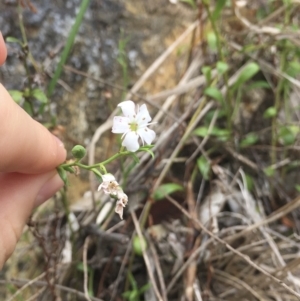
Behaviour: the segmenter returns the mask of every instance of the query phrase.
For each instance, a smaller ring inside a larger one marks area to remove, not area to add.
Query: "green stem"
[[[23,44],[23,45],[27,45],[28,43],[26,35],[25,28],[23,22],[22,8],[20,4],[20,1],[18,4],[18,10],[19,24],[22,36]]]
[[[210,2],[202,1],[203,4],[208,16],[208,18],[211,24],[216,37],[217,49],[218,54],[219,58],[222,62],[225,62],[225,58],[222,49],[221,39],[220,34],[215,21],[210,10],[209,4],[208,3]],[[226,108],[228,126],[231,130],[232,125],[230,124],[232,123],[231,118],[231,114],[233,106],[232,101],[232,94],[230,89],[229,88],[229,84],[228,75],[227,71],[223,74],[224,84],[225,82],[226,90],[225,101],[227,105]]]
[[[63,168],[67,167],[70,167],[77,166],[84,169],[89,170],[91,170],[97,168],[102,168],[106,173],[106,170],[105,165],[123,156],[125,156],[131,154],[131,152],[129,151],[122,151],[124,152],[120,152],[112,156],[106,160],[102,162],[95,164],[91,165],[87,165],[83,164],[78,161],[76,161],[69,163],[62,164],[59,166]],[[141,151],[143,150],[138,150],[138,152]]]
[[[60,60],[53,76],[48,87],[47,92],[48,97],[52,97],[51,96],[59,79],[63,69],[63,67],[67,59],[74,42],[76,36],[83,19],[85,13],[88,6],[90,2],[90,0],[82,0],[79,12],[77,16],[74,24],[71,30],[61,56]]]

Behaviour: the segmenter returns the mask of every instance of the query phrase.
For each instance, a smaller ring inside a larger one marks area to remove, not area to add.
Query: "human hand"
[[[34,120],[14,102],[4,87],[0,83],[0,192],[0,269],[13,251],[20,236],[24,226],[33,209],[37,206],[44,202],[63,186],[63,183],[56,171],[55,167],[65,161],[66,153],[63,144],[44,127],[39,123]],[[0,35],[0,65],[4,63],[6,58],[7,52],[5,44],[1,32]]]

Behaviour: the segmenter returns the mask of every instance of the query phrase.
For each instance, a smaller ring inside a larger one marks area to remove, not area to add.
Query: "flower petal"
[[[109,173],[102,175],[102,179],[104,183],[105,182],[116,181],[115,177],[110,173]]]
[[[131,119],[135,117],[136,115],[135,109],[135,105],[133,101],[129,100],[125,101],[124,101],[117,105],[122,109],[122,111],[125,117],[127,117]]]
[[[144,103],[139,109],[138,113],[137,114],[137,121],[139,125],[145,125],[149,122],[150,122],[152,118],[151,117],[149,113],[146,105]]]
[[[138,135],[140,136],[142,140],[146,142],[146,144],[151,144],[154,139],[155,139],[156,135],[156,133],[152,130],[146,127],[147,128],[142,128],[137,130]]]
[[[127,133],[122,143],[122,145],[126,147],[128,151],[134,152],[138,150],[139,149],[139,145],[138,141],[139,135],[135,132],[130,131],[130,132]]]
[[[114,133],[124,133],[130,130],[129,125],[129,118],[125,117],[117,116],[115,116],[113,120],[113,124],[112,131]]]
[[[124,207],[121,200],[118,200],[116,203],[115,212],[119,215],[120,219],[123,219],[123,209]]]
[[[128,196],[121,190],[122,191],[118,192],[117,196],[118,200],[122,202],[124,208],[127,204],[128,202]]]

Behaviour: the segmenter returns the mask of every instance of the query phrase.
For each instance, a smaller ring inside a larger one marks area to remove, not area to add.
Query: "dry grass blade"
[[[88,273],[87,258],[87,254],[89,243],[89,235],[85,240],[83,248],[83,261],[84,279],[84,291],[85,297],[87,301],[91,301],[89,294],[88,287]]]
[[[240,237],[247,235],[249,232],[254,230],[262,226],[266,225],[275,221],[283,217],[292,211],[300,206],[300,197],[298,197],[293,200],[272,213],[271,215],[263,220],[252,225],[248,227],[244,230],[237,234],[233,235],[229,238],[228,237],[228,241],[232,241]]]
[[[153,274],[149,258],[144,249],[141,251],[143,252],[143,256],[149,277],[151,281],[151,284],[154,290],[155,294],[159,301],[164,301],[159,291]],[[143,237],[139,223],[137,218],[135,212],[132,212],[131,214],[133,222],[134,222],[135,228],[136,231],[140,240],[143,241],[144,238]]]
[[[146,71],[140,79],[134,85],[129,93],[126,98],[128,98],[131,96],[131,92],[135,93],[139,90],[144,83],[159,67],[167,58],[178,46],[181,42],[191,34],[199,24],[198,20],[193,23],[172,43],[161,56],[158,57],[155,61]]]
[[[85,294],[75,289],[71,288],[58,284],[54,284],[55,289],[60,290],[65,292],[70,293],[76,296],[83,298],[85,298]],[[0,280],[1,285],[2,284],[6,284],[10,283],[16,285],[22,285],[26,284],[31,280],[25,279],[10,279],[8,280]],[[48,286],[46,285],[48,285],[46,281],[34,281],[36,282],[32,283],[32,286],[43,287],[43,288]],[[91,301],[103,301],[102,299],[94,297],[90,297]]]
[[[165,176],[172,164],[174,159],[176,158],[179,152],[182,148],[187,138],[194,129],[198,123],[214,105],[214,102],[205,103],[204,99],[203,99],[198,108],[199,110],[199,114],[195,118],[186,131],[170,157],[168,162],[160,174],[157,180],[153,189],[154,190],[160,185]]]
[[[207,240],[207,241],[203,243],[191,254],[187,260],[176,273],[173,278],[169,283],[167,287],[167,292],[170,292],[178,280],[179,278],[193,261],[198,257],[200,253],[204,251],[211,242],[211,240]]]
[[[244,288],[249,292],[256,298],[261,301],[266,301],[267,299],[263,294],[263,293],[253,289],[252,287],[243,281],[238,278],[231,275],[225,272],[218,270],[214,270],[214,275],[215,273],[216,277],[220,279],[220,281],[223,281],[228,284],[229,283],[233,286],[238,285]],[[224,293],[220,295],[223,297],[228,297],[224,295],[226,295],[226,292],[225,291]]]
[[[244,260],[251,266],[281,286],[289,292],[295,296],[300,299],[300,294],[291,288],[286,284],[279,279],[275,277],[271,274],[259,266],[250,259],[249,256],[243,254],[228,244],[227,242],[215,235],[201,224],[198,220],[195,219],[181,206],[172,198],[168,196],[165,197],[174,205],[186,216],[194,222],[203,231],[228,249],[230,250],[235,254]]]
[[[46,273],[45,272],[43,273],[37,277],[29,281],[18,290],[8,299],[6,300],[8,301],[12,301],[24,290],[35,283],[35,282],[44,277]]]
[[[165,285],[163,272],[159,261],[158,255],[157,253],[154,245],[150,238],[148,240],[150,250],[152,254],[152,256],[154,260],[155,266],[157,273],[159,281],[160,286],[162,293],[163,300],[168,300],[167,296],[166,285]]]

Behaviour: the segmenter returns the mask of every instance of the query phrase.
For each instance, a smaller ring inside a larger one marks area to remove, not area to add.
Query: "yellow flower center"
[[[130,130],[134,132],[136,132],[138,128],[138,124],[135,122],[133,122],[129,124]]]

